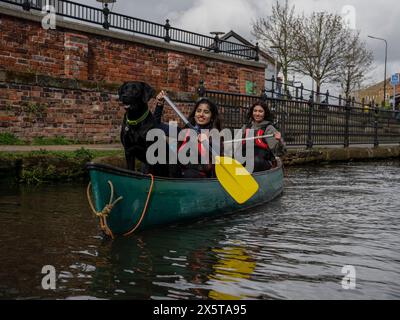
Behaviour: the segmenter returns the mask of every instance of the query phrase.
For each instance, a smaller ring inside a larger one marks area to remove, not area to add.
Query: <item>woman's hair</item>
[[[253,117],[253,111],[256,106],[260,106],[263,108],[264,112],[264,120],[268,121],[273,122],[273,115],[270,110],[268,106],[264,101],[260,100],[256,102],[255,102],[249,109],[247,116],[248,124],[249,124],[254,120]]]
[[[192,125],[196,125],[195,118],[195,114],[197,109],[200,104],[207,104],[211,113],[211,117],[209,125],[210,129],[213,128],[217,128],[215,129],[221,130],[221,121],[219,117],[218,109],[215,103],[210,100],[207,98],[200,98],[196,103],[194,108],[190,114],[188,118],[188,120]]]

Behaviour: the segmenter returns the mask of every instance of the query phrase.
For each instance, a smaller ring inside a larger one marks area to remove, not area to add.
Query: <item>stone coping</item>
[[[298,165],[314,163],[355,161],[387,159],[397,158],[400,159],[400,145],[382,145],[377,147],[361,146],[344,148],[340,147],[319,148],[317,147],[310,149],[291,149],[284,158],[285,165]]]

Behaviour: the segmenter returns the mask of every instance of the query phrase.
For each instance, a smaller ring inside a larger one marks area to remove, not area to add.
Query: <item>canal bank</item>
[[[15,177],[17,181],[24,183],[37,183],[49,181],[65,181],[77,179],[84,179],[87,175],[85,168],[86,163],[100,157],[108,157],[115,158],[113,163],[124,163],[123,150],[120,144],[105,145],[62,145],[40,146],[0,146],[0,177]],[[314,165],[338,162],[363,161],[383,160],[392,159],[400,159],[400,145],[390,145],[377,147],[360,145],[352,147],[345,148],[338,146],[317,147],[310,149],[291,147],[288,148],[288,152],[283,158],[284,166],[310,165]]]
[[[386,146],[372,147],[364,146],[357,146],[345,148],[337,146],[321,147],[316,147],[311,149],[297,148],[289,148],[288,153],[283,158],[284,164],[287,166],[299,165],[316,164],[338,162],[361,161],[383,160],[390,159],[400,159],[400,145],[388,145]]]
[[[58,146],[16,146],[13,150],[12,146],[0,146],[0,178],[15,178],[16,182],[34,184],[45,182],[60,181],[74,181],[78,179],[84,179],[88,176],[84,165],[93,159],[101,157],[122,157],[124,151],[108,146],[83,145],[67,146],[62,145]]]

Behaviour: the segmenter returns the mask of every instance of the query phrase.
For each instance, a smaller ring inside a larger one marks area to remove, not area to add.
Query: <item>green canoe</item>
[[[220,184],[217,179],[179,179],[155,177],[127,170],[114,165],[92,162],[87,164],[90,176],[91,185],[88,189],[88,198],[93,210],[99,216],[102,229],[111,236],[120,235],[161,225],[206,217],[221,215],[247,209],[268,202],[283,192],[283,176],[282,163],[278,159],[278,166],[268,171],[254,173],[253,176],[259,184],[259,189],[255,195],[243,204],[236,203]],[[111,207],[106,205],[115,202]],[[92,205],[91,197],[95,201]]]

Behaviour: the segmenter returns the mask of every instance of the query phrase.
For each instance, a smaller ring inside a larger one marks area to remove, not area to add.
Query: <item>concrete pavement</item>
[[[90,150],[113,151],[124,150],[121,144],[83,144],[81,145],[33,145],[35,146],[29,145],[0,145],[0,152],[25,152],[45,150],[50,151],[74,151],[83,148]]]

